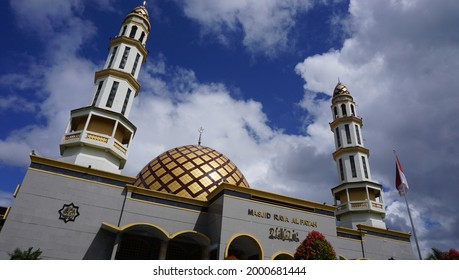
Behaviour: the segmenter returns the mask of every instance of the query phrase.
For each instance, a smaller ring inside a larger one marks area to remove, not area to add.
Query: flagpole
[[[410,209],[409,204],[407,198],[408,187],[408,183],[406,182],[406,178],[404,174],[400,163],[399,162],[395,149],[393,151],[396,158],[396,167],[397,175],[400,175],[399,172],[403,178],[399,178],[396,175],[397,179],[395,180],[400,179],[401,183],[401,191],[399,188],[399,194],[404,197],[406,204],[407,210],[411,225],[418,253],[419,259],[422,260],[422,258],[418,241],[414,225],[412,218]],[[396,186],[397,188],[397,190],[400,186]],[[396,182],[396,185],[399,184]]]
[[[411,225],[413,231],[413,235],[415,240],[416,245],[420,261],[422,258],[418,241],[414,225],[411,214],[407,198],[407,196],[406,191],[404,195],[403,194],[406,204],[408,213]]]

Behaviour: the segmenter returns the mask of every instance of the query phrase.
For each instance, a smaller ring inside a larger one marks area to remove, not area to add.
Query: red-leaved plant
[[[331,245],[326,239],[323,234],[317,231],[311,231],[298,247],[294,255],[294,259],[301,260],[336,260],[336,253]]]

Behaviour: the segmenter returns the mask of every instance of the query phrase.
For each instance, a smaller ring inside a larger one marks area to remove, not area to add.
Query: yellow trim
[[[231,244],[237,237],[246,236],[253,239],[258,247],[259,247],[260,256],[260,260],[263,260],[264,258],[264,252],[262,247],[261,244],[256,237],[251,234],[247,233],[237,233],[239,234],[234,234],[229,240],[226,246],[224,258],[228,257],[228,254],[229,248]]]
[[[17,184],[16,188],[13,194],[13,196],[15,199],[21,187],[21,184]]]
[[[167,200],[175,201],[193,205],[203,207],[208,207],[208,202],[195,199],[178,196],[174,194],[167,193],[159,191],[148,189],[143,188],[128,184],[126,187],[126,190],[131,192],[134,193],[148,196],[152,197],[161,198]]]
[[[358,236],[360,237],[361,235],[361,231],[348,228],[337,226],[336,229],[337,232],[346,233],[344,234],[349,234],[353,235]]]
[[[372,231],[390,235],[399,237],[406,238],[410,239],[411,235],[410,233],[403,232],[392,230],[384,229],[370,226],[361,224],[358,224],[357,227],[359,230],[368,231]],[[403,240],[399,240],[397,241],[401,241]]]
[[[328,211],[334,213],[336,210],[336,206],[326,205],[319,203],[286,196],[254,189],[232,185],[227,183],[224,183],[219,186],[208,196],[206,201],[178,196],[174,194],[148,189],[138,186],[128,184],[126,187],[127,190],[132,192],[138,194],[170,200],[202,207],[209,207],[212,203],[208,202],[224,190],[230,190],[272,200],[291,204],[300,207],[308,207]],[[225,194],[225,196],[230,196],[235,198],[263,204],[293,210],[290,207],[267,202],[252,200],[229,195]],[[326,216],[332,218],[331,216],[311,212],[311,214]],[[300,209],[293,209],[294,210],[301,211]]]
[[[114,188],[123,189],[124,189],[124,187],[100,182],[86,179],[72,176],[58,173],[50,171],[33,168],[29,168],[29,170],[31,170],[48,174],[54,175],[72,179],[87,182],[89,182],[93,184],[97,184]]]
[[[344,154],[351,153],[362,153],[367,155],[368,158],[370,156],[369,151],[367,148],[359,146],[353,146],[351,147],[347,147],[341,148],[333,153],[333,158],[336,162],[336,159]]]
[[[302,207],[309,207],[331,212],[335,212],[336,208],[335,206],[327,205],[320,203],[314,202],[286,196],[265,191],[249,188],[241,187],[233,185],[227,183],[223,183],[217,187],[212,193],[208,195],[207,199],[210,200],[223,190],[231,190],[256,196],[268,199],[277,201],[291,204]]]
[[[169,207],[167,208],[177,209],[183,211],[188,211],[196,213],[204,214],[208,214],[208,213],[197,210],[185,208],[186,207],[181,207],[160,203],[149,201],[128,197],[127,199],[138,202],[142,203],[146,203],[155,205],[163,207]]]
[[[109,69],[104,69],[96,72],[95,75],[95,82],[99,79],[103,77],[110,76],[112,76],[125,80],[134,88],[135,92],[135,96],[137,96],[140,89],[140,85],[136,79],[129,73],[124,72],[116,69],[108,68]]]
[[[279,251],[277,252],[271,256],[271,260],[273,260],[278,256],[282,254],[284,254],[288,255],[292,257],[292,259],[294,259],[294,255],[291,254],[291,253],[284,251]]]
[[[146,57],[148,53],[144,45],[139,42],[141,41],[125,36],[118,36],[110,41],[110,49],[115,45],[122,43],[125,43],[129,45],[134,45],[139,50],[143,57],[143,61],[141,62],[145,62],[146,61]]]
[[[340,124],[353,122],[359,124],[361,128],[363,124],[363,123],[361,118],[354,116],[345,116],[347,117],[342,117],[336,118],[333,122],[329,123],[331,131],[334,132],[335,128]]]
[[[149,19],[140,14],[134,13],[129,13],[125,18],[123,22],[123,24],[129,22],[128,19],[130,19],[132,17],[138,17],[144,20],[144,22],[146,22],[148,26],[147,27],[147,31],[149,32],[151,28],[151,23],[150,25]],[[138,23],[138,22],[131,20],[129,21],[132,22]]]
[[[4,215],[0,215],[0,220],[6,220],[10,211],[11,207],[6,207],[7,210],[6,210]]]
[[[349,259],[342,255],[338,255],[338,260],[349,260]]]
[[[207,236],[204,234],[194,230],[184,230],[175,233],[169,236],[171,240],[179,235],[187,233],[191,233],[196,234],[202,237],[208,241],[210,245],[211,241],[211,239]]]
[[[102,228],[103,228],[112,232],[122,232],[131,227],[136,226],[147,226],[152,227],[159,230],[160,231],[165,235],[165,237],[169,238],[170,234],[164,229],[156,225],[149,223],[133,223],[127,224],[123,226],[119,227],[111,224],[110,223],[102,222]]]
[[[45,165],[64,169],[78,172],[90,175],[93,175],[105,178],[119,181],[127,183],[132,183],[135,181],[135,177],[128,176],[95,169],[90,168],[83,166],[61,161],[51,159],[34,155],[30,156],[32,163],[44,164]],[[74,176],[69,176],[72,177]]]

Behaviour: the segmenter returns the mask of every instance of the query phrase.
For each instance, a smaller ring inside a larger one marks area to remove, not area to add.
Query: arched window
[[[123,28],[121,35],[122,36],[124,36],[126,31],[127,26],[126,24]]]
[[[347,113],[345,104],[342,104],[341,106],[342,114],[343,116],[347,116]]]
[[[143,43],[144,35],[145,37],[145,32],[142,32],[140,37],[139,40],[142,44]]]
[[[359,129],[358,125],[355,125],[355,128],[357,139],[358,144],[361,144],[361,141]]]
[[[335,132],[336,131],[337,146],[340,147],[341,147],[341,141],[340,137],[339,128],[336,128]]]
[[[351,112],[352,116],[355,116],[355,109],[353,104],[349,105],[351,106]]]
[[[344,181],[345,178],[344,173],[344,167],[342,159],[340,157],[339,162],[340,175],[341,181]]]
[[[132,27],[129,37],[131,38],[135,38],[136,32],[138,28],[136,27],[138,26],[132,26]]]
[[[334,118],[336,119],[338,117],[338,113],[336,105],[334,108]]]
[[[345,129],[347,144],[352,144],[350,130],[350,128],[348,124],[345,125]]]

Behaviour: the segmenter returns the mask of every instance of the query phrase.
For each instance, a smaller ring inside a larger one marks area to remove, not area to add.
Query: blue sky
[[[333,203],[330,189],[339,183],[331,154],[334,150],[333,136],[328,125],[331,120],[330,97],[339,77],[351,92],[357,104],[357,113],[364,118],[363,138],[370,151],[370,162],[373,178],[384,185],[388,228],[410,231],[405,206],[394,189],[395,165],[392,150],[397,150],[411,188],[410,199],[418,235],[424,256],[433,246],[442,249],[459,248],[459,204],[455,201],[459,194],[459,127],[456,118],[459,107],[459,96],[455,86],[459,71],[459,25],[459,2],[443,0],[441,4],[426,0],[359,1],[321,0],[218,1],[212,0],[163,0],[147,2],[152,28],[147,45],[149,55],[139,78],[142,87],[131,112],[131,119],[138,129],[124,173],[133,176],[152,158],[172,147],[196,143],[200,126],[204,127],[203,144],[217,149],[233,160],[244,173],[252,187],[321,202]],[[0,47],[0,115],[2,127],[0,133],[0,205],[10,205],[16,184],[21,182],[29,162],[28,154],[33,149],[41,156],[59,158],[59,144],[71,110],[88,104],[92,92],[94,72],[101,68],[107,56],[109,38],[117,34],[124,16],[142,1],[112,0],[88,1],[17,0],[0,2],[6,41]]]

